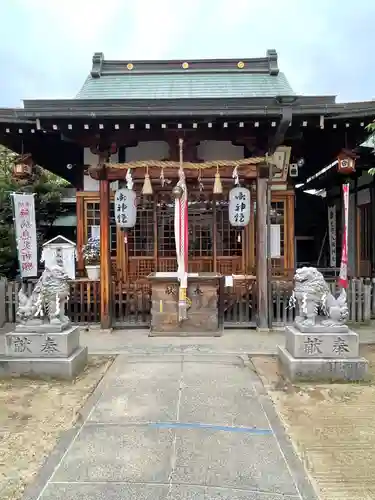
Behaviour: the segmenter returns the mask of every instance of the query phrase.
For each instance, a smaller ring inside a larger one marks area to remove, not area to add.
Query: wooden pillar
[[[268,169],[268,165],[261,165],[258,169],[257,185],[256,192],[256,273],[258,314],[257,327],[260,329],[268,329],[268,291],[267,268],[267,252],[266,248],[267,242],[267,197]]]
[[[370,185],[370,220],[371,234],[370,238],[371,252],[371,275],[373,278],[374,274],[375,268],[375,177]]]
[[[283,262],[285,262],[284,266],[288,272],[288,278],[293,276],[296,267],[295,248],[295,197],[294,192],[287,196],[285,203],[286,203],[285,210],[285,229],[284,244],[287,250],[287,259]]]
[[[111,294],[112,277],[111,272],[110,236],[110,184],[106,172],[105,167],[103,167],[101,172],[99,184],[100,184],[100,282],[101,304],[101,327],[104,329],[109,329],[112,325]],[[103,159],[100,157],[100,163],[103,163]]]
[[[85,242],[85,228],[84,205],[84,199],[80,196],[76,196],[76,206],[77,228],[77,232],[76,236],[77,242],[77,268],[81,276],[84,270],[84,263],[82,249]]]
[[[354,273],[355,277],[360,277],[360,229],[359,220],[358,197],[358,179],[357,174],[354,180],[354,212],[353,216],[354,226],[354,249],[353,247],[354,253]],[[349,198],[349,218],[350,216],[350,196]],[[349,248],[349,241],[348,246]]]

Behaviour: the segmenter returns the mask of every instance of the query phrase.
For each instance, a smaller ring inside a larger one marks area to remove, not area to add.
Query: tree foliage
[[[16,192],[35,192],[35,208],[36,216],[37,238],[39,247],[48,237],[48,233],[57,217],[64,213],[65,209],[61,201],[63,192],[63,189],[67,187],[68,183],[59,177],[39,167],[35,167],[35,174],[29,184],[21,186],[13,177],[13,168],[15,159],[17,155],[4,147],[0,145],[0,274],[11,278],[15,276],[18,268],[18,262],[14,224],[13,217],[13,209],[11,193]]]

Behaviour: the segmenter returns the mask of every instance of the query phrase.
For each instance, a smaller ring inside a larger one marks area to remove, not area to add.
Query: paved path
[[[157,500],[312,500],[316,498],[297,457],[258,378],[243,358],[232,356],[186,356],[138,358],[119,355],[82,413],[82,422],[63,439],[42,470],[38,479],[25,497],[41,500],[120,500],[124,499]]]

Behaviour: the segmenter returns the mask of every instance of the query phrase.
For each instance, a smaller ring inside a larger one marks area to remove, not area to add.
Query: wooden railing
[[[112,290],[112,309],[115,326],[130,327],[144,327],[150,325],[151,295],[150,285],[147,279],[133,284],[113,283]],[[234,282],[234,286],[224,288],[223,304],[224,314],[224,326],[229,327],[256,327],[257,311],[256,277],[248,276]],[[83,279],[71,281],[70,296],[66,312],[74,324],[100,323],[100,282]],[[352,278],[349,282],[347,297],[349,312],[349,323],[366,323],[375,317],[375,279],[363,278]],[[288,303],[293,287],[293,281],[280,277],[273,277],[272,284],[272,305],[270,309],[272,316],[272,323],[275,328],[294,322],[295,309],[288,308]],[[21,285],[20,281],[12,281],[0,280],[0,326],[5,322],[15,322],[18,305],[18,295]],[[337,295],[337,279],[333,277],[326,277],[333,293]],[[30,295],[36,282],[29,282],[24,287],[24,291]]]
[[[150,321],[151,299],[150,285],[147,282],[134,284],[113,283],[112,290],[112,309],[115,325],[122,326],[147,326]],[[100,323],[100,282],[82,278],[70,282],[70,296],[66,308],[66,313],[73,323]],[[16,321],[16,312],[19,304],[18,295],[22,283],[18,281],[3,282],[3,288],[5,308],[2,322],[0,313],[0,323],[8,322],[12,323]],[[35,281],[29,281],[24,287],[25,293],[29,296],[32,292],[35,285]]]
[[[224,325],[228,327],[252,327],[256,326],[257,315],[256,297],[256,280],[252,278],[235,282],[232,288],[225,288],[224,305]],[[375,318],[375,279],[371,280],[367,278],[352,278],[349,282],[349,286],[347,290],[347,301],[349,312],[349,323],[367,323],[373,318]],[[273,327],[281,327],[293,323],[296,311],[295,308],[289,308],[289,299],[292,293],[293,287],[293,282],[289,280],[278,279],[274,277],[272,283],[272,307],[269,309],[272,316],[272,323]],[[337,279],[333,277],[327,277],[326,279],[330,286],[332,292],[336,297],[338,293]]]

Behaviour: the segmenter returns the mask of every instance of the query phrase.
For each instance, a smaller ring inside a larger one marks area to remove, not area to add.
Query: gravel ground
[[[375,500],[375,346],[361,346],[361,354],[370,361],[370,369],[369,380],[362,383],[340,384],[290,384],[281,377],[276,357],[251,358],[257,371],[268,391],[295,447],[305,464],[310,476],[317,486],[322,500]]]
[[[105,356],[95,356],[89,358],[89,362],[84,372],[74,382],[52,381],[40,381],[23,378],[16,378],[0,381],[0,500],[16,500],[20,499],[25,488],[34,478],[38,470],[47,456],[53,449],[61,433],[71,428],[77,419],[80,410],[88,397],[93,391],[113,361],[113,357]]]

